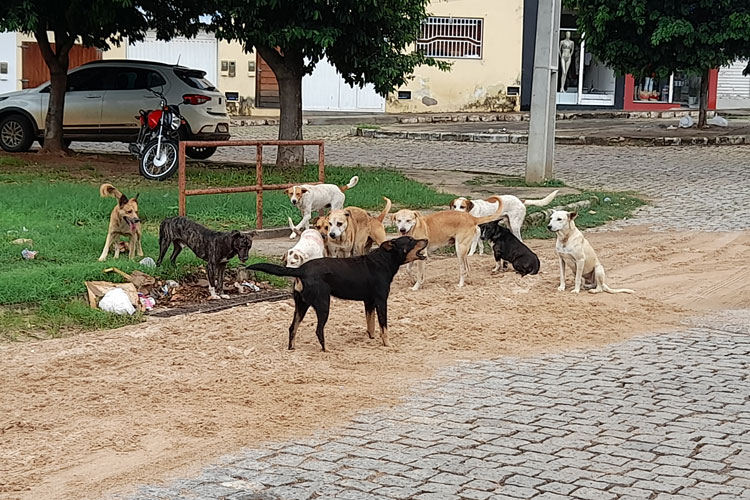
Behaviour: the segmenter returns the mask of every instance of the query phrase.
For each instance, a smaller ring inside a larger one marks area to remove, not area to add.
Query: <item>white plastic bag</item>
[[[681,117],[679,123],[679,127],[684,128],[689,128],[693,126],[694,122],[691,116],[690,115],[686,115],[686,116]]]
[[[127,294],[122,288],[113,288],[103,296],[99,303],[99,308],[104,311],[120,315],[133,315],[136,311]]]
[[[711,118],[706,121],[707,124],[722,127],[727,127],[728,125],[728,121],[724,118],[718,115],[715,115],[715,116]]]

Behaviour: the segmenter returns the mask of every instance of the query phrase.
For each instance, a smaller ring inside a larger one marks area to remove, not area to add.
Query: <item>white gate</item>
[[[745,108],[750,107],[750,77],[743,76],[742,72],[747,65],[748,59],[736,61],[727,67],[720,68],[718,76],[717,101],[717,109],[740,108]]]
[[[363,88],[355,87],[346,84],[335,68],[327,59],[322,59],[316,66],[312,74],[304,77],[302,84],[302,109],[308,111],[340,111],[363,112],[385,112],[385,98],[375,92],[373,85],[369,84]]]
[[[127,59],[151,61],[179,65],[195,69],[200,69],[206,72],[206,77],[213,85],[218,85],[217,70],[218,44],[214,34],[200,33],[194,38],[178,37],[166,42],[156,39],[155,33],[148,33],[145,39],[141,42],[137,42],[133,45],[127,45],[126,52]]]

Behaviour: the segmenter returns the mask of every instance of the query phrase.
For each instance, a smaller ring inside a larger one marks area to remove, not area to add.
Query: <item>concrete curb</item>
[[[731,135],[712,137],[691,136],[681,137],[635,137],[621,136],[613,137],[556,135],[555,144],[580,145],[618,146],[624,145],[645,146],[686,146],[731,145],[750,144],[750,135]],[[358,127],[352,127],[349,135],[380,139],[400,139],[411,140],[464,142],[526,144],[528,140],[528,134],[488,133],[471,133],[390,131]]]
[[[411,116],[384,113],[378,115],[376,119],[368,117],[349,116],[343,115],[334,117],[326,116],[319,117],[311,116],[303,119],[303,125],[342,124],[353,124],[365,122],[388,123],[414,124],[421,123],[482,122],[514,122],[529,121],[529,114],[518,112],[503,113],[499,112],[491,113],[454,113],[432,114],[415,114]],[[680,118],[684,116],[698,117],[698,111],[687,110],[667,111],[594,111],[590,112],[574,111],[557,113],[557,120],[596,119],[663,119]],[[235,117],[230,120],[231,126],[236,127],[274,125],[279,125],[279,118],[267,118]],[[707,111],[707,118],[715,116],[715,111]]]

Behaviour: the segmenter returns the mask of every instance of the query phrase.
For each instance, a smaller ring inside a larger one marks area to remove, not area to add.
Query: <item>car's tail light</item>
[[[183,97],[183,103],[191,105],[200,105],[205,103],[211,100],[211,97],[199,94],[184,94]]]

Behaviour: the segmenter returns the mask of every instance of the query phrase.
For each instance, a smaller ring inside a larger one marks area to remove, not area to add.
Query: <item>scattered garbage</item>
[[[24,259],[29,260],[35,259],[35,258],[38,253],[38,251],[29,250],[28,248],[24,248],[21,253]]]
[[[140,265],[144,267],[151,268],[155,268],[156,264],[154,260],[150,257],[146,257],[140,261],[139,264]]]
[[[18,238],[16,239],[11,241],[11,244],[18,245],[26,245],[33,246],[33,241],[32,239],[22,238]]]
[[[255,292],[259,292],[261,289],[254,283],[248,282],[246,281],[241,283],[242,286],[250,289],[251,291]]]
[[[103,271],[105,273],[113,272],[118,274],[131,283],[141,292],[146,293],[150,293],[152,288],[156,283],[156,279],[149,275],[138,270],[133,271],[131,274],[126,273],[117,268],[108,268]]]
[[[684,128],[689,128],[693,126],[694,122],[691,116],[690,115],[686,115],[682,117],[681,116],[679,123],[679,127]]]
[[[604,203],[609,203],[611,202],[611,198],[607,196],[603,200]]]
[[[166,284],[169,288],[177,288],[181,285],[179,283],[173,280],[168,280],[167,279]]]
[[[707,124],[722,127],[726,127],[729,125],[728,121],[724,118],[718,115],[715,115],[715,116],[707,120],[706,121]]]
[[[139,300],[141,305],[144,310],[149,311],[155,307],[156,303],[155,299],[149,295],[144,295],[146,294],[138,293]]]
[[[120,315],[133,315],[136,311],[136,310],[126,292],[121,288],[114,288],[106,293],[99,302],[98,307],[104,311]]]
[[[91,308],[95,309],[99,308],[100,299],[101,299],[110,291],[116,288],[122,289],[127,296],[131,305],[140,307],[137,288],[131,283],[114,283],[103,281],[86,281],[85,285],[87,289],[89,304]]]

